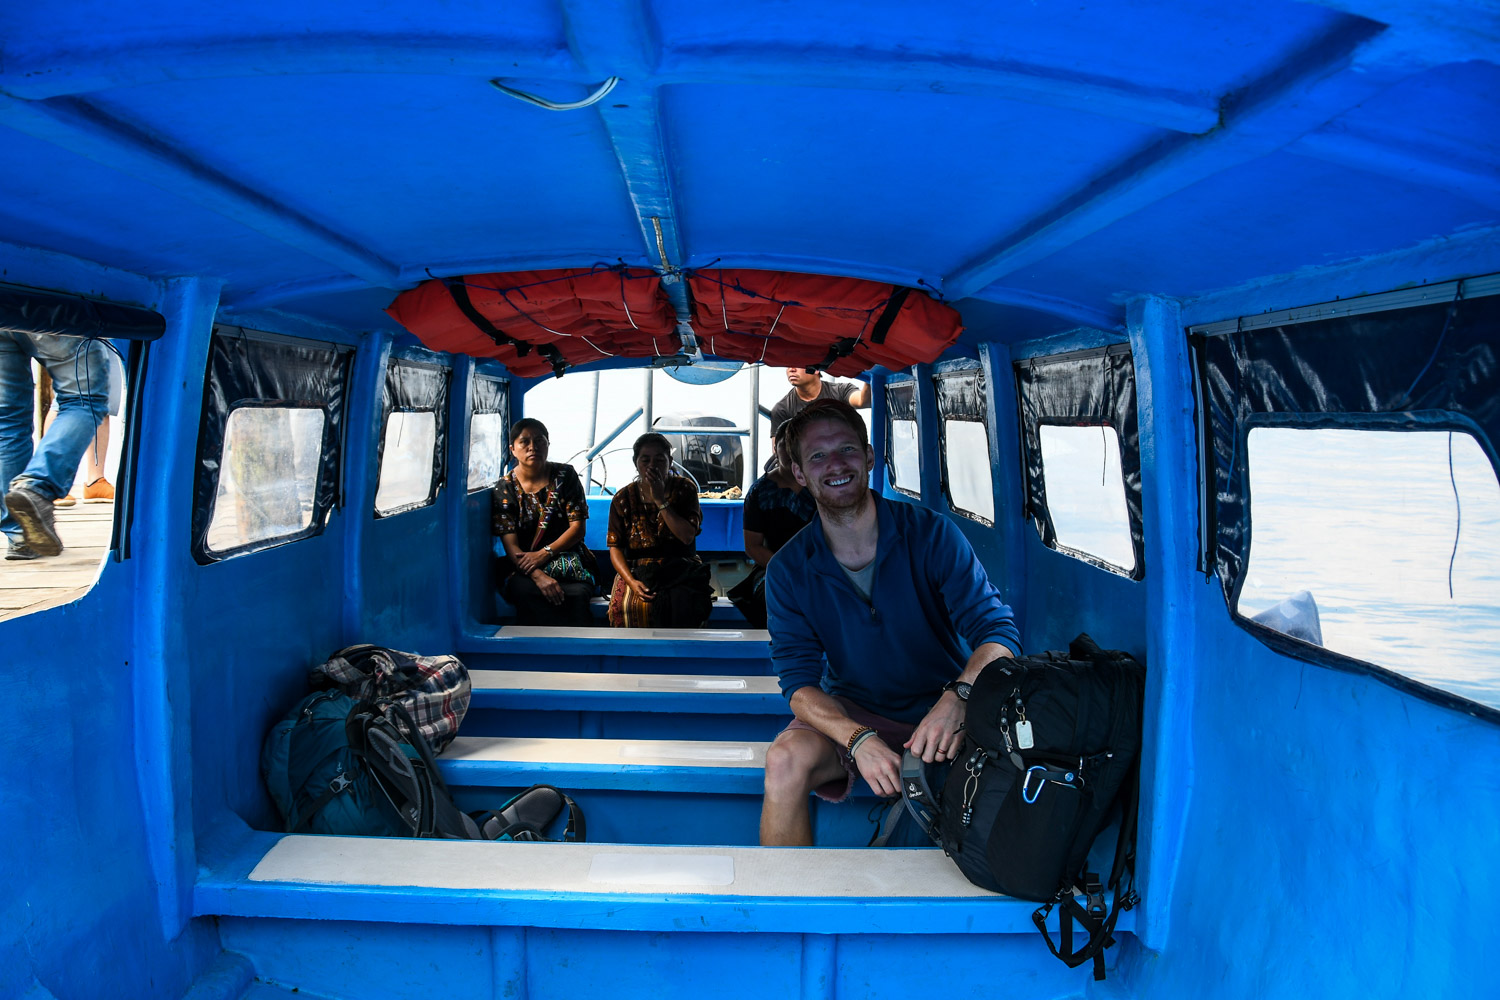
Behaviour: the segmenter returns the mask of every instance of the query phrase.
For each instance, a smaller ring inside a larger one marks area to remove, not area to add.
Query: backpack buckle
[[[338,772],[329,783],[329,790],[335,795],[342,793],[345,789],[352,786],[353,782],[342,772]]]

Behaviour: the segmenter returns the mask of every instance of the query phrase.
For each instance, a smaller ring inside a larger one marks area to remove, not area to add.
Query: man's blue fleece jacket
[[[871,711],[899,721],[918,722],[941,694],[941,688],[960,674],[972,648],[994,641],[1020,653],[1019,635],[1010,608],[1003,603],[965,537],[949,518],[918,506],[874,496],[879,533],[870,602],[860,597],[835,559],[825,539],[820,516],[790,540],[769,562],[765,587],[773,664],[786,697],[805,686],[818,685],[829,694],[842,696]]]

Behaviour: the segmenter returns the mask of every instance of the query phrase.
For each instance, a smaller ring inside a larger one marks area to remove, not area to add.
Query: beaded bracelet
[[[867,740],[878,735],[874,729],[866,728],[855,737],[852,741],[849,748],[849,756],[853,758],[861,744]]]
[[[860,740],[867,734],[873,733],[875,730],[867,726],[859,726],[851,735],[846,744],[846,752],[852,756],[854,749]]]

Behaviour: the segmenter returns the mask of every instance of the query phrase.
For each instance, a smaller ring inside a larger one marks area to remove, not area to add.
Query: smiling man
[[[818,400],[791,419],[787,433],[794,475],[816,501],[818,516],[775,555],[769,564],[766,589],[773,665],[796,717],[768,749],[760,837],[762,845],[811,845],[810,791],[834,803],[847,797],[857,773],[883,798],[900,795],[900,756],[903,746],[929,762],[949,760],[960,750],[968,687],[988,662],[1020,652],[1019,636],[1010,611],[990,582],[967,540],[949,519],[927,508],[877,497],[868,487],[874,457],[862,419],[843,401]]]

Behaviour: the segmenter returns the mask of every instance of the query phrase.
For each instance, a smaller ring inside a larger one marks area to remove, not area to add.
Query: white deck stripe
[[[763,629],[706,629],[628,628],[604,628],[573,626],[530,626],[508,625],[497,629],[493,636],[502,639],[532,639],[539,638],[562,639],[585,638],[627,642],[668,639],[686,639],[731,642],[769,642],[769,632]]]
[[[470,670],[470,678],[474,689],[514,691],[569,691],[671,693],[686,691],[737,694],[774,694],[779,692],[778,680],[772,676],[707,676],[668,674],[622,674],[505,670]]]
[[[705,766],[763,768],[767,742],[682,741],[457,737],[443,753],[440,760],[593,765],[649,765],[671,767]]]
[[[954,864],[937,849],[905,850],[656,847],[608,844],[498,843],[372,838],[286,836],[269,851],[250,874],[250,880],[333,885],[534,892],[623,893],[809,898],[904,898],[999,897],[969,884]]]

